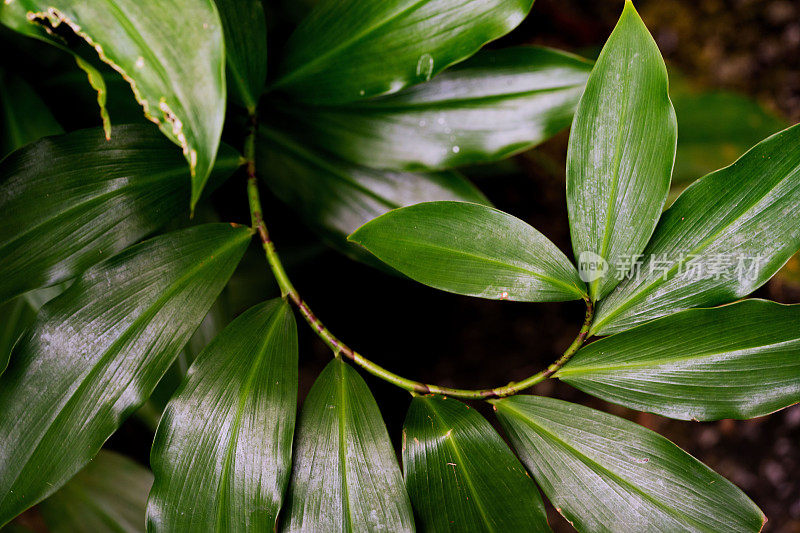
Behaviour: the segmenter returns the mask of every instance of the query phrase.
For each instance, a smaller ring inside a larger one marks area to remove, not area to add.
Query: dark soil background
[[[319,245],[318,241],[289,210],[267,195],[265,215],[277,246],[286,258],[293,281],[315,312],[342,340],[379,364],[408,377],[431,383],[463,387],[495,386],[526,377],[552,362],[573,339],[583,318],[583,303],[533,304],[487,301],[439,292],[352,261]],[[751,96],[794,123],[800,119],[800,0],[641,0],[635,3],[669,64],[701,86],[736,90]],[[635,421],[662,434],[738,485],[763,509],[769,519],[765,532],[800,533],[800,405],[756,420],[707,423],[680,422],[624,409],[592,398],[553,379],[538,386],[534,392],[586,404]],[[567,136],[566,131],[544,145],[494,168],[472,170],[476,183],[499,208],[523,219],[544,233],[571,257],[565,198],[564,165]],[[600,49],[620,14],[622,0],[536,0],[532,13],[519,29],[493,46],[534,43],[590,54]],[[365,374],[385,417],[390,434],[397,444],[410,395]],[[302,398],[332,354],[303,323],[299,324]],[[231,291],[260,301],[272,294],[261,256],[254,247],[240,270],[240,280]],[[151,433],[134,417],[108,442],[108,447],[120,450],[147,464]],[[230,221],[249,222],[240,175],[216,193],[215,204]],[[800,285],[785,276],[762,289],[758,295],[786,302],[800,302]],[[272,26],[270,39],[279,46],[292,27]],[[551,507],[551,523],[556,531],[573,531]],[[270,10],[290,14],[308,1],[297,1]],[[491,412],[481,404],[474,404],[492,421]],[[800,279],[800,263],[794,261],[795,276]]]

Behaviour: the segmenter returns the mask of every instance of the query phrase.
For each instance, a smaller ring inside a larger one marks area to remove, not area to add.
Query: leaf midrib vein
[[[222,494],[230,485],[229,473],[233,458],[233,453],[237,443],[245,406],[255,378],[264,360],[267,356],[268,348],[273,339],[275,331],[280,321],[280,317],[275,316],[279,311],[273,311],[270,318],[271,323],[261,343],[255,358],[251,362],[251,366],[248,370],[244,384],[239,391],[239,395],[223,467],[223,471],[217,489],[217,517],[216,521],[217,531],[224,531],[224,519],[228,510],[218,503],[228,501]]]
[[[679,520],[686,520],[703,530],[713,533],[713,530],[709,530],[695,519],[676,510],[665,504],[663,504],[653,496],[639,489],[639,487],[603,466],[595,460],[584,454],[547,428],[535,422],[524,413],[512,406],[504,405],[505,409],[511,411],[519,419],[524,423],[532,427],[534,431],[538,428],[559,444],[578,461],[582,462],[591,468],[593,467],[598,474],[603,474],[623,487],[636,493],[667,514]]]
[[[466,482],[469,488],[482,520],[486,525],[488,531],[495,532],[496,530],[489,519],[483,504],[479,495],[475,488],[474,483],[466,466],[462,466],[461,471]],[[442,422],[442,418],[439,412],[434,405],[432,401],[427,401],[427,405],[434,415],[434,419],[441,430],[444,431],[455,429],[446,427]],[[444,440],[449,443],[459,464],[464,465],[464,460],[460,450],[453,437],[446,437]]]
[[[490,263],[528,274],[538,279],[551,283],[581,296],[580,290],[576,287],[556,278],[535,272],[514,264],[501,262],[502,261],[477,254],[436,244],[429,243],[422,241],[418,241],[396,238],[395,242],[408,244],[449,252],[455,255],[461,255]]]
[[[627,363],[620,363],[605,365],[591,365],[583,366],[577,365],[573,368],[570,368],[569,364],[557,372],[555,376],[590,374],[594,372],[601,373],[608,371],[612,371],[645,368],[656,368],[664,365],[683,362],[691,362],[726,355],[731,355],[737,358],[748,357],[754,355],[752,353],[746,354],[741,352],[758,349],[761,350],[767,350],[797,343],[800,339],[800,337],[769,344],[752,346],[723,351],[714,351],[692,356],[685,356],[675,357],[657,360],[651,359],[638,361]]]

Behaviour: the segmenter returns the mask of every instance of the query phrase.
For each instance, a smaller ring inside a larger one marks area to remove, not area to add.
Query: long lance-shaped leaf
[[[445,68],[472,55],[486,43],[508,33],[524,19],[533,4],[533,0],[388,0],[377,2],[365,2],[358,0],[323,0],[300,25],[289,40],[281,76],[275,84],[300,100],[318,103],[340,103],[398,91],[406,86],[426,81]]]
[[[603,299],[619,282],[614,270],[628,258],[641,253],[653,232],[667,197],[676,148],[677,130],[675,113],[669,99],[667,73],[657,46],[632,4],[628,0],[618,23],[600,54],[589,78],[572,126],[567,157],[567,199],[574,254],[579,263],[583,279],[589,282],[589,293],[593,300]]]
[[[163,138],[154,127],[146,125],[131,125],[115,128],[113,139],[107,142],[99,129],[90,129],[44,139],[19,150],[0,163],[0,236],[0,302],[25,291],[57,283],[75,276],[93,264],[118,252],[164,224],[185,210],[189,190],[188,173],[174,146]],[[239,157],[231,148],[222,150],[216,170],[220,177],[230,175],[239,165]]]
[[[457,400],[435,397],[416,397],[412,401],[403,429],[403,459],[406,482],[413,504],[423,530],[441,532],[545,532],[550,531],[541,497],[534,483],[518,460],[496,432],[479,413]]]
[[[759,143],[732,165],[708,175],[692,184],[664,214],[643,256],[628,277],[607,299],[600,303],[592,330],[593,334],[607,334],[622,331],[644,322],[692,307],[707,307],[731,302],[749,294],[770,279],[800,247],[800,126],[793,126]]]
[[[155,436],[151,457],[155,480],[148,504],[148,531],[273,531],[291,470],[291,451],[297,403],[298,354],[296,325],[289,304],[278,298],[253,307],[232,322],[199,356],[188,372],[186,380],[168,405]]]
[[[337,358],[329,363],[317,379],[304,402],[299,422],[288,501],[283,515],[284,531],[298,532],[313,531],[325,532],[378,531],[404,532],[415,530],[412,511],[395,454],[377,405],[365,382],[350,366]]]
[[[10,366],[0,378],[0,498],[0,525],[58,489],[97,453],[103,443],[119,426],[123,420],[143,403],[205,315],[237,265],[252,236],[249,229],[222,224],[208,224],[156,237],[130,248],[86,271],[66,292],[43,307],[35,323],[15,347]]]
[[[61,127],[47,107],[28,84],[19,77],[6,72],[0,69],[0,160],[13,151],[46,136],[59,134],[63,132]]]
[[[720,531],[759,532],[766,519],[757,506],[735,486],[663,437],[632,422],[582,406],[550,398],[534,396],[518,396],[493,401],[499,418],[518,454],[556,509],[581,532],[636,532],[670,531],[715,532]]]
[[[319,108],[282,106],[289,116],[286,121],[302,133],[304,139],[355,163],[372,167],[412,170],[449,168],[460,165],[498,160],[542,142],[569,125],[592,64],[576,56],[541,47],[518,47],[484,52],[444,72],[429,82],[412,87],[394,95],[338,107]]]
[[[787,306],[761,300],[749,300],[720,308],[687,310],[600,340],[580,350],[556,376],[587,393],[636,409],[685,420],[716,420],[724,418],[750,418],[764,415],[800,401],[800,306]]]
[[[37,507],[50,533],[133,533],[145,531],[145,512],[148,493],[153,482],[153,476],[150,471],[125,457],[113,452],[101,450],[99,454],[64,486]]]
[[[347,236],[365,223],[395,208],[432,200],[450,200],[488,203],[485,197],[465,178],[454,172],[422,173],[377,170],[344,162],[325,154],[309,150],[288,136],[263,126],[259,130],[260,138],[257,150],[258,166],[262,170],[261,177],[275,194],[303,216],[304,220],[330,244],[344,253],[374,264],[379,263],[361,248],[346,241]]]
[[[264,89],[267,72],[267,33],[265,13],[261,0],[215,0],[223,27],[225,40],[228,87],[233,98],[253,112]]]
[[[584,285],[574,267],[559,249],[538,231],[513,216],[483,205],[460,202],[429,202],[394,210],[364,225],[351,235],[350,240],[360,244],[384,262],[415,280],[435,288],[459,294],[495,299],[527,301],[563,301],[584,298]]]
[[[223,33],[218,13],[212,0],[177,0],[168,6],[176,16],[169,16],[162,2],[144,2],[137,0],[98,0],[90,2],[79,0],[15,0],[0,6],[0,18],[6,25],[30,35],[31,31],[22,24],[48,24],[53,27],[64,24],[96,49],[101,59],[113,67],[128,81],[147,118],[158,124],[164,134],[182,147],[192,175],[191,207],[197,202],[215,161],[223,124],[225,108],[225,67]]]

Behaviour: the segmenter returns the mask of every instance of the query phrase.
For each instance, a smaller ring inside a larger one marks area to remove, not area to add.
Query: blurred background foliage
[[[271,231],[298,288],[333,332],[380,364],[415,379],[449,386],[478,387],[498,385],[530,375],[551,361],[569,343],[582,316],[582,303],[528,304],[475,299],[438,292],[353,261],[322,244],[297,215],[269,196],[265,208]],[[672,199],[696,178],[732,162],[752,145],[800,118],[800,3],[787,0],[639,0],[636,5],[667,61],[671,76],[671,93],[680,126]],[[800,533],[800,405],[756,420],[686,423],[635,412],[594,399],[551,379],[537,386],[535,392],[597,407],[631,419],[666,436],[742,488],[770,517],[764,531]],[[29,138],[101,125],[96,96],[73,59],[58,50],[0,29],[0,157],[5,156],[15,135]],[[567,253],[570,245],[565,204],[564,173],[567,133],[563,132],[541,146],[497,164],[464,169],[466,173],[497,207],[531,223]],[[278,293],[255,246],[246,257],[226,290],[149,403],[106,444],[147,466],[152,433],[164,404],[198,351],[240,311]],[[540,44],[594,57],[618,18],[621,1],[537,0],[528,19],[510,35],[490,45],[497,48],[520,44]],[[210,205],[199,210],[195,219],[248,222],[243,175],[236,175],[215,192]],[[78,42],[84,58],[106,74],[111,124],[144,121],[126,83]],[[296,23],[313,4],[314,0],[266,0],[271,58],[276,56]],[[58,293],[26,295],[0,308],[0,344],[10,342],[42,302]],[[301,399],[331,356],[307,328],[300,328]],[[367,375],[393,437],[397,442],[409,395]],[[796,257],[757,295],[788,303],[800,302],[800,258]],[[224,139],[235,147],[240,145],[242,111],[230,108]],[[44,531],[51,507],[25,513],[20,522],[30,529]],[[26,131],[8,131],[8,113],[25,117]],[[550,508],[550,520],[555,531],[571,531],[569,525]],[[26,107],[13,106],[15,92],[31,95]]]

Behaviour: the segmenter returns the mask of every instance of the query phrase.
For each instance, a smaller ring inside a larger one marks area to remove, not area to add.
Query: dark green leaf
[[[364,2],[359,0],[323,0],[300,25],[289,40],[281,76],[275,85],[289,91],[295,98],[316,103],[341,103],[398,91],[406,86],[426,81],[445,68],[472,55],[486,43],[508,33],[524,19],[534,0],[389,0]]]
[[[685,420],[716,420],[724,418],[750,418],[764,415],[800,401],[800,306],[787,306],[761,300],[748,300],[720,308],[687,310],[598,341],[584,348],[556,375],[568,383],[595,396],[636,409]]]
[[[248,310],[229,325],[198,357],[181,388],[168,405],[156,434],[151,455],[155,481],[148,505],[148,530],[155,531],[273,531],[291,470],[291,452],[297,402],[298,370],[298,354],[296,325],[288,302],[278,299],[266,302]]]
[[[394,95],[344,106],[320,109],[281,107],[288,110],[287,122],[310,142],[355,163],[377,168],[391,168],[412,170],[446,168],[467,164],[497,160],[540,143],[569,125],[592,63],[572,55],[540,47],[519,47],[493,51],[485,51],[445,72],[429,82],[412,87]]]
[[[13,347],[26,327],[34,320],[36,313],[24,298],[20,297],[0,305],[0,375],[4,371],[8,364]]]
[[[429,202],[394,210],[364,225],[351,235],[350,240],[362,245],[384,262],[415,280],[435,288],[459,294],[495,299],[527,301],[561,301],[579,299],[584,296],[584,285],[574,267],[559,249],[538,231],[513,216],[487,206],[461,202]]]
[[[413,398],[405,423],[403,433],[403,459],[406,482],[413,504],[423,530],[441,532],[536,532],[549,531],[544,506],[536,486],[516,457],[484,418],[473,409],[456,400],[430,396]]]
[[[685,80],[676,82],[675,76],[671,74],[670,93],[676,112],[679,133],[673,183],[688,183],[712,171],[729,165],[755,144],[761,140],[788,126],[787,122],[770,113],[755,100],[746,96],[726,91],[694,90]]]
[[[302,215],[309,225],[334,246],[348,254],[377,264],[373,257],[359,247],[346,242],[346,236],[368,221],[397,207],[435,200],[455,200],[488,203],[484,196],[467,180],[454,172],[420,173],[382,171],[343,162],[327,155],[310,151],[288,137],[273,130],[261,127],[257,156],[258,167],[261,171],[261,177],[277,196]]]
[[[148,493],[153,482],[153,476],[150,471],[127,458],[112,452],[101,450],[99,454],[64,486],[40,504],[38,508],[51,533],[133,533],[145,531],[145,512]]]
[[[493,401],[499,418],[518,454],[556,509],[581,532],[648,532],[660,531],[733,532],[759,532],[766,519],[756,505],[736,487],[666,439],[653,432],[626,420],[582,406],[554,399],[535,396],[517,396]]]
[[[44,103],[27,83],[17,76],[0,70],[0,160],[13,151],[46,136],[62,133],[62,129]]]
[[[619,282],[613,271],[626,258],[640,254],[650,238],[662,211],[667,195],[675,156],[677,129],[675,113],[669,99],[667,73],[658,48],[633,6],[628,0],[618,23],[603,49],[592,71],[577,110],[571,133],[567,158],[567,200],[574,253],[593,300],[604,298]]]
[[[356,371],[339,359],[334,359],[320,374],[304,402],[298,426],[289,496],[284,514],[284,531],[300,532],[315,531],[330,533],[341,531],[414,531],[412,511],[395,455],[377,405],[366,384]]]
[[[66,292],[43,307],[35,323],[15,347],[10,366],[0,378],[0,498],[0,525],[58,489],[97,453],[104,441],[143,403],[205,315],[233,271],[252,237],[249,229],[222,224],[208,224],[157,237],[130,248],[86,271]]]
[[[754,147],[732,165],[708,175],[692,184],[664,214],[635,271],[605,300],[600,303],[592,330],[596,335],[622,331],[638,324],[688,308],[712,306],[731,302],[749,294],[762,285],[780,269],[800,247],[800,220],[797,209],[800,204],[800,126],[795,126],[770,137]]]
[[[220,19],[212,0],[177,0],[166,6],[159,2],[143,2],[139,0],[97,0],[90,2],[79,0],[15,0],[0,7],[0,19],[5,24],[28,35],[42,35],[42,30],[33,28],[31,18],[54,27],[65,23],[74,32],[96,48],[101,59],[116,69],[130,82],[136,98],[143,107],[145,115],[159,126],[164,134],[182,147],[192,174],[191,206],[195,205],[214,165],[223,124],[225,108],[224,43]],[[167,6],[174,17],[165,11]]]
[[[177,150],[150,125],[115,127],[113,139],[107,142],[99,129],[84,130],[39,141],[12,154],[0,163],[0,227],[0,302],[31,289],[57,283],[75,276],[91,265],[122,250],[184,211],[189,190],[186,169]],[[239,157],[232,149],[224,149],[220,155],[216,171],[227,176],[239,165]]]
[[[96,92],[96,101],[100,108],[102,123],[106,138],[110,138],[110,120],[106,106],[107,93],[105,79],[98,69],[75,51],[65,46],[64,41],[53,36],[43,25],[30,23],[24,8],[18,5],[11,6],[11,2],[4,2],[0,7],[0,23],[22,34],[47,43],[73,56],[77,65],[82,71],[83,78],[82,85],[88,81],[90,85]],[[42,110],[47,111],[44,106],[40,109],[29,109],[33,116],[38,116]],[[49,134],[61,133],[60,125],[57,130]]]
[[[63,288],[59,285],[27,293],[1,305],[0,306],[0,374],[3,373],[8,364],[13,347],[24,331],[34,320],[38,311],[42,305],[62,292]]]
[[[228,85],[232,90],[232,96],[251,111],[255,111],[258,100],[264,88],[267,72],[267,32],[265,15],[261,0],[215,0],[224,30]]]

